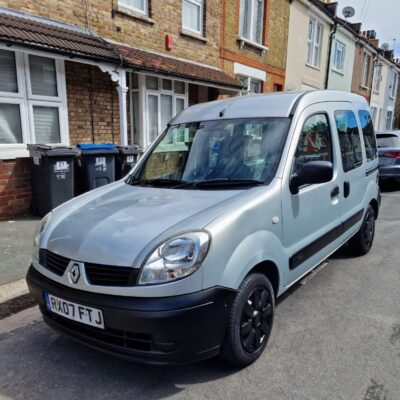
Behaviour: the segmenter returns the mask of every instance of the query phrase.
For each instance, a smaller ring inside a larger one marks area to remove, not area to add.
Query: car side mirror
[[[303,166],[298,173],[292,175],[290,181],[290,187],[291,193],[295,195],[299,193],[299,188],[304,185],[309,184],[316,184],[328,182],[332,180],[333,176],[333,164],[328,161],[310,161]]]

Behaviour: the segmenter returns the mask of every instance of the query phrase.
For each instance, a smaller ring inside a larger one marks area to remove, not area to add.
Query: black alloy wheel
[[[272,330],[275,301],[274,291],[268,278],[263,273],[254,273],[247,276],[240,285],[230,311],[228,326],[224,341],[221,347],[221,355],[226,361],[235,366],[242,367],[249,365],[259,358],[266,346]]]

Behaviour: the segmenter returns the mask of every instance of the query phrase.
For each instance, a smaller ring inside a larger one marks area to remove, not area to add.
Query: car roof
[[[171,121],[170,125],[211,120],[243,118],[284,117],[288,117],[294,113],[297,105],[302,109],[312,104],[323,102],[348,102],[359,103],[368,107],[367,101],[361,96],[352,93],[332,90],[315,90],[313,91],[285,92],[280,92],[243,96],[238,96],[220,100],[204,103],[199,103],[184,110]]]

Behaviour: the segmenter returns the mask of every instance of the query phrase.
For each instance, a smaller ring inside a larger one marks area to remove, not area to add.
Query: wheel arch
[[[250,270],[246,276],[248,276],[254,273],[260,273],[266,276],[270,281],[273,288],[275,297],[277,297],[279,291],[280,285],[280,277],[279,270],[277,266],[273,261],[266,260],[257,264]]]
[[[376,199],[372,199],[369,204],[370,205],[371,205],[374,211],[375,217],[375,219],[377,219],[379,214],[379,205],[377,200]]]

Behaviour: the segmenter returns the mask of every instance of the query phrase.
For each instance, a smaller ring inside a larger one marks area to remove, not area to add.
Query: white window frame
[[[184,81],[167,76],[160,76],[153,74],[147,74],[137,73],[138,77],[138,88],[130,88],[131,112],[131,138],[133,139],[133,100],[133,93],[137,91],[139,100],[139,108],[138,106],[139,113],[138,120],[139,132],[141,132],[136,139],[138,143],[134,144],[139,144],[145,148],[147,148],[151,143],[149,136],[149,125],[148,98],[149,94],[158,96],[158,135],[160,134],[163,127],[161,127],[161,93],[173,96],[172,115],[176,116],[176,99],[184,99],[184,108],[188,107],[189,95],[188,91],[189,89],[187,81]],[[158,90],[146,89],[146,76],[152,76],[158,78]],[[174,92],[174,86],[175,80],[184,83],[185,90],[185,94],[179,94]],[[167,79],[172,81],[172,90],[162,89],[162,79]]]
[[[118,6],[125,8],[134,12],[142,15],[148,17],[149,15],[149,0],[144,0],[144,9],[137,8],[131,5],[127,4],[122,0],[118,0]]]
[[[66,125],[64,117],[65,113],[63,111],[63,105],[60,103],[56,103],[51,101],[47,102],[43,101],[31,100],[33,101],[29,101],[28,107],[29,123],[31,127],[30,131],[31,133],[31,142],[34,143],[36,142],[36,138],[34,122],[33,109],[34,106],[42,107],[57,108],[58,110],[59,123],[60,133],[60,143],[45,143],[48,145],[59,145],[64,143],[68,143],[68,134],[65,129]]]
[[[263,34],[264,30],[264,26],[265,4],[266,4],[265,0],[261,0],[263,2],[263,11],[261,21],[260,34],[260,38],[253,37],[253,28],[255,23],[257,23],[255,17],[255,4],[260,1],[260,0],[240,0],[241,2],[246,1],[251,1],[250,17],[250,21],[247,21],[248,32],[244,32],[244,21],[245,15],[240,14],[239,19],[240,17],[239,30],[239,37],[244,38],[251,42],[262,45],[264,41]]]
[[[378,113],[377,112],[378,110],[376,106],[372,106],[370,107],[371,111],[371,117],[374,127],[376,126],[377,122],[376,123],[376,118]]]
[[[333,70],[338,72],[343,73],[344,69],[344,65],[346,53],[346,45],[340,41],[339,40],[335,40],[334,52],[333,63]]]
[[[263,87],[263,80],[241,74],[237,74],[238,77],[242,78],[247,81],[246,88],[246,89],[241,90],[240,93],[241,96],[246,95],[262,93]],[[251,82],[256,82],[260,84],[260,92],[255,92],[257,93],[250,92]]]
[[[371,56],[367,52],[363,52],[362,65],[361,88],[362,87],[368,89],[369,89],[368,84],[368,80],[370,72]]]
[[[33,119],[33,105],[56,107],[59,111],[60,139],[60,143],[45,143],[56,145],[69,145],[68,118],[66,88],[64,60],[48,55],[44,55],[38,52],[30,51],[14,50],[0,44],[0,50],[12,51],[15,55],[18,89],[18,93],[4,92],[0,92],[0,102],[6,104],[20,104],[20,111],[22,135],[23,143],[0,143],[0,160],[4,155],[8,158],[15,158],[16,155],[21,156],[27,156],[26,145],[35,143],[35,139]],[[32,95],[30,87],[29,54],[36,55],[55,60],[57,81],[58,97]]]
[[[324,29],[323,24],[319,22],[316,18],[310,18],[309,25],[307,40],[308,48],[306,65],[315,68],[319,69],[321,61],[321,48],[323,40],[323,35]],[[318,26],[320,29],[320,34],[319,41],[318,43],[317,38]],[[314,62],[315,58],[317,58],[317,63]],[[310,33],[310,26],[311,28],[311,36]]]
[[[187,31],[192,32],[198,35],[203,36],[204,32],[204,0],[182,0],[182,29],[186,30]],[[197,30],[192,28],[185,25],[183,9],[184,5],[185,2],[190,3],[198,7],[199,7],[200,12],[199,13],[199,24],[200,30]]]
[[[390,95],[391,99],[394,99],[396,96],[397,88],[398,74],[394,71],[392,69],[392,76],[391,80]]]
[[[380,64],[379,64],[375,66],[374,70],[373,85],[372,84],[373,90],[377,93],[379,93],[381,81],[382,79],[382,70],[383,66]]]
[[[385,130],[389,131],[392,130],[393,124],[393,110],[387,110],[386,114],[385,129]]]

